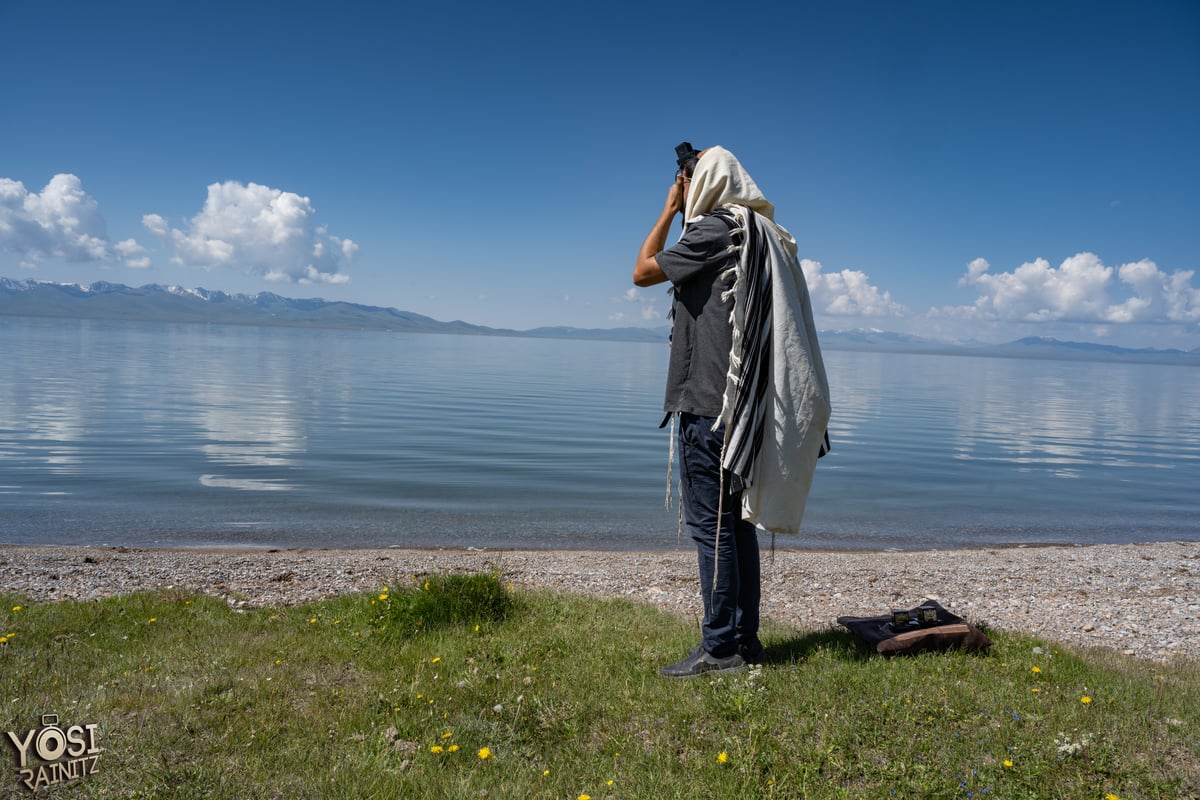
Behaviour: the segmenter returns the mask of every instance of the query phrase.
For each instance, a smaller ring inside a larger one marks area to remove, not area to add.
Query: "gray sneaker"
[[[707,674],[717,674],[737,672],[746,669],[746,663],[742,656],[736,653],[724,658],[715,658],[698,646],[692,649],[687,658],[677,663],[665,666],[660,669],[660,675],[667,678],[692,678]]]
[[[756,639],[750,642],[739,643],[738,652],[746,663],[752,665],[758,665],[763,663],[766,659],[766,654],[764,646]]]

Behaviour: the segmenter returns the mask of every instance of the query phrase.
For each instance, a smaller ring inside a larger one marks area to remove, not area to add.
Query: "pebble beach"
[[[931,598],[968,621],[994,629],[1017,631],[1074,647],[1100,647],[1154,661],[1200,658],[1200,543],[1174,543],[904,552],[827,552],[785,549],[763,551],[763,616],[803,631],[830,628],[841,615],[875,616]],[[0,592],[33,601],[92,600],[144,590],[190,591],[218,597],[235,607],[286,606],[362,592],[442,572],[497,570],[514,587],[549,589],[647,603],[696,621],[701,613],[694,552],[432,549],[169,550],[95,547],[0,547]]]

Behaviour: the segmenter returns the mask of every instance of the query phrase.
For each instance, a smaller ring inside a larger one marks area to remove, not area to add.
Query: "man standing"
[[[735,671],[763,660],[765,651],[759,639],[760,565],[756,523],[770,531],[797,532],[817,458],[825,452],[829,396],[806,287],[791,234],[773,222],[774,209],[733,155],[719,146],[697,152],[686,142],[676,148],[679,169],[658,219],[640,248],[632,279],[637,286],[672,283],[674,323],[664,409],[677,417],[682,517],[697,548],[704,616],[701,643],[683,660],[659,670],[664,677],[685,678],[708,673]],[[678,243],[664,250],[672,220],[683,211],[685,230]]]

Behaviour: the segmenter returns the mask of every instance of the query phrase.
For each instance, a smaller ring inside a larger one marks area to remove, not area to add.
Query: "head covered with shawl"
[[[723,206],[738,205],[747,207],[770,222],[786,249],[794,256],[797,250],[796,242],[788,231],[773,221],[774,207],[765,197],[753,179],[733,154],[721,146],[713,146],[702,151],[693,171],[684,209],[684,220],[689,221]]]

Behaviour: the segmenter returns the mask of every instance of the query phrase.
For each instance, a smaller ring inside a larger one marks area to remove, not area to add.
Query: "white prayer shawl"
[[[731,209],[746,230],[734,281],[733,345],[721,419],[727,427],[723,467],[743,478],[742,517],[773,533],[799,533],[818,458],[823,452],[830,413],[830,396],[805,279],[794,250],[789,250],[770,221],[738,204]]]
[[[732,153],[719,146],[713,146],[702,151],[692,176],[684,210],[684,219],[689,222],[695,218],[724,206],[735,204],[745,206],[771,221],[785,245],[792,253],[796,253],[796,242],[787,231],[773,222],[774,206],[767,200],[751,177]]]
[[[735,214],[744,237],[734,275],[733,341],[721,419],[727,427],[722,466],[743,479],[742,517],[773,533],[798,533],[818,458],[823,452],[830,413],[830,394],[818,342],[807,285],[797,257],[797,243],[787,230],[773,222],[774,209],[736,158],[722,147],[704,149],[692,177],[685,209],[685,220],[722,208]]]

